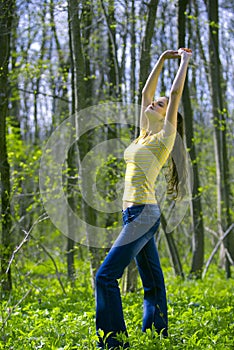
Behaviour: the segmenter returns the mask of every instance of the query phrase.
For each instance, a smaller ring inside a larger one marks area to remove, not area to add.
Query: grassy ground
[[[2,325],[0,343],[0,349],[28,350],[33,349],[59,349],[64,350],[77,349],[88,350],[95,349],[96,340],[95,329],[94,298],[88,276],[88,270],[81,270],[74,289],[66,285],[66,296],[63,292],[56,277],[42,278],[38,275],[33,275],[33,282],[28,280],[21,281],[15,288],[9,300],[1,304],[1,317]],[[169,269],[165,274],[168,297],[170,335],[168,339],[162,339],[151,331],[145,334],[141,333],[142,303],[142,291],[127,294],[123,296],[123,304],[126,322],[129,334],[131,349],[138,350],[169,349],[213,349],[217,350],[234,349],[234,305],[233,301],[234,279],[226,280],[224,274],[218,270],[210,271],[204,281],[182,280],[173,276]]]

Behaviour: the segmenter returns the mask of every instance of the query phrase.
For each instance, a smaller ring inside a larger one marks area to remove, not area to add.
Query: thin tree
[[[131,82],[130,80],[131,92],[130,90],[131,96],[131,103],[134,103],[136,98],[136,21],[135,4],[135,0],[132,0],[131,3],[131,10],[130,25],[131,23],[130,29],[131,51],[130,49],[131,57],[131,69],[130,76]]]
[[[75,114],[86,107],[86,95],[91,93],[87,91],[85,71],[85,62],[84,49],[82,43],[81,21],[80,17],[79,6],[81,3],[74,0],[69,0],[68,4],[71,45],[72,69],[72,95],[74,103],[74,110]],[[80,137],[76,154],[76,159],[74,159],[74,154],[70,154],[69,166],[74,166],[74,162],[78,164],[81,181],[81,186],[86,190],[92,190],[92,184],[90,184],[90,177],[85,173],[85,169],[82,168],[82,160],[92,145],[92,135],[87,133]],[[89,245],[90,239],[90,234],[88,224],[86,227],[86,240],[88,244],[88,249],[90,254],[91,270],[93,286],[96,271],[100,265],[100,261],[102,260],[102,255],[99,250]],[[85,222],[93,226],[96,226],[96,213],[94,209],[85,202],[85,200],[82,200],[81,207]],[[75,128],[79,131],[79,121],[77,117]]]
[[[101,3],[104,15],[107,23],[108,33],[108,57],[109,77],[109,82],[110,90],[109,95],[115,97],[120,98],[120,70],[117,53],[116,31],[115,27],[116,25],[114,0],[109,0],[108,5],[108,9],[107,11],[103,1],[104,0],[101,0]]]
[[[33,103],[34,111],[34,124],[35,128],[34,141],[35,146],[39,142],[39,135],[38,114],[38,99],[41,82],[41,72],[40,70],[35,78],[34,87],[34,99]],[[45,22],[47,9],[45,1],[42,6],[41,20],[42,22],[42,36],[41,41],[40,54],[38,60],[38,67],[42,66],[41,65],[41,62],[43,62],[45,54],[46,37],[47,33],[47,27]]]
[[[150,70],[151,56],[151,49],[152,39],[155,32],[155,26],[156,14],[158,5],[158,1],[156,0],[151,0],[146,4],[148,8],[148,14],[146,22],[145,31],[141,46],[140,61],[139,83],[139,90],[138,105],[142,104],[141,103],[141,92],[144,85],[148,76]]]
[[[182,97],[182,101],[184,113],[185,126],[186,132],[186,143],[189,150],[189,154],[192,162],[192,166],[194,181],[192,192],[192,198],[190,207],[192,220],[193,232],[193,250],[192,263],[190,273],[191,276],[201,277],[202,270],[204,262],[204,230],[202,208],[201,199],[199,191],[200,183],[197,162],[196,150],[194,142],[193,114],[189,92],[188,79],[186,79],[185,83]],[[182,0],[178,0],[178,47],[186,47],[186,19],[185,14],[187,6],[189,2]]]
[[[70,53],[71,59],[72,87],[72,113],[75,114],[76,113],[85,106],[85,97],[84,93],[85,89],[84,82],[84,61],[82,53],[81,39],[81,35],[80,22],[78,12],[79,8],[78,6],[78,2],[71,0],[68,3],[68,13]],[[74,146],[69,150],[67,163],[69,171],[68,174],[68,202],[72,209],[76,212],[76,204],[74,197],[73,189],[76,184],[77,163],[75,158],[77,158],[79,163],[79,152],[77,155],[77,150]],[[67,263],[68,275],[73,282],[75,270],[74,265],[74,245],[73,234],[74,226],[70,219],[68,222],[69,226],[69,236],[67,242]],[[73,125],[74,128],[79,126]]]
[[[227,129],[226,118],[227,108],[224,103],[224,97],[225,87],[222,75],[222,68],[220,60],[219,45],[219,7],[218,0],[207,0],[206,2],[209,22],[209,53],[210,57],[209,64],[209,70],[211,91],[212,109],[212,118],[214,129],[214,141],[216,165],[217,191],[217,208],[218,228],[219,236],[223,237],[225,231],[231,226],[230,201],[229,197],[230,195],[230,185],[229,164],[227,152],[227,144],[226,137]],[[225,259],[225,268],[227,277],[231,277],[231,271],[230,267],[231,263],[229,258],[230,244],[233,239],[234,231],[225,238],[223,243]]]
[[[11,269],[6,273],[9,260],[12,253],[12,236],[11,232],[12,226],[10,202],[10,170],[7,151],[6,130],[6,118],[8,114],[8,102],[9,92],[8,69],[10,53],[11,28],[15,2],[12,0],[7,1],[1,0],[0,3],[0,48],[1,46],[0,55],[0,165],[1,187],[1,210],[0,214],[1,232],[1,277],[0,275],[2,293],[3,297],[5,292],[9,292],[12,288]]]

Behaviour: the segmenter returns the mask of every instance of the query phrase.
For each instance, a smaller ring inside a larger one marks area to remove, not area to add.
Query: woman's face
[[[155,116],[156,119],[161,116],[163,120],[164,119],[166,115],[166,112],[168,103],[168,99],[165,97],[160,97],[155,101],[154,101],[146,108],[145,112],[147,116],[152,118]]]

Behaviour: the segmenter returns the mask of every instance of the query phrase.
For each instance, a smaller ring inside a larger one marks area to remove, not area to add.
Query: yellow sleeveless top
[[[140,137],[128,146],[124,153],[124,157],[126,164],[125,183],[125,187],[123,196],[123,200],[137,203],[148,204],[155,204],[157,203],[155,195],[155,183],[158,175],[162,167],[165,163],[174,145],[176,133],[174,133],[169,136],[165,136],[165,131],[163,130],[156,134],[145,136],[146,132],[142,130]]]

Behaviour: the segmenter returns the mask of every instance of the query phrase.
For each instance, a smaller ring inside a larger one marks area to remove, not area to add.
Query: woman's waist
[[[122,204],[123,211],[128,210],[126,209],[136,210],[142,207],[143,208],[150,210],[154,210],[155,208],[159,208],[159,206],[157,202],[135,202],[124,200],[123,201],[123,206]]]
[[[151,226],[160,218],[161,213],[158,204],[139,204],[132,202],[133,205],[127,207],[123,210],[122,211],[123,221],[125,224],[133,221],[137,224],[145,224]]]
[[[123,200],[123,210],[124,210],[130,207],[135,206],[144,205],[144,203],[136,202],[134,202]]]
[[[123,196],[123,206],[122,204],[123,210],[124,210],[129,207],[142,205],[153,204],[157,204],[157,200],[155,195],[155,191],[153,188],[151,191],[131,189],[125,189]]]

